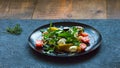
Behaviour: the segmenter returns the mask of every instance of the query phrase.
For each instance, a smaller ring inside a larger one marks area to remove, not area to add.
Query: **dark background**
[[[101,20],[103,19],[95,20],[91,20],[87,19],[89,20],[0,20],[0,68],[119,68],[120,66],[120,29],[120,20],[112,19],[114,20]],[[101,46],[94,51],[88,54],[81,56],[70,58],[62,58],[50,57],[41,55],[30,48],[28,44],[28,37],[33,30],[42,25],[49,23],[50,21],[54,22],[65,21],[70,22],[68,21],[79,22],[93,26],[95,28],[101,33],[102,37],[103,37]],[[12,35],[5,32],[6,28],[6,27],[11,26],[11,27],[15,25],[16,24],[20,24],[23,30],[22,34],[20,35]]]

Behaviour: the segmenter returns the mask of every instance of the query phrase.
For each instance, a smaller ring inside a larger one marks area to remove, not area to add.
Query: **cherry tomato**
[[[35,46],[36,44],[36,48],[42,48],[43,46],[43,41],[41,40],[37,40]]]
[[[85,43],[89,43],[90,40],[88,36],[84,37],[81,37],[81,41]]]
[[[88,37],[88,33],[83,32],[79,34],[81,35],[80,36],[86,37],[87,35]]]
[[[85,43],[81,43],[80,45],[81,51],[84,51],[87,46]]]

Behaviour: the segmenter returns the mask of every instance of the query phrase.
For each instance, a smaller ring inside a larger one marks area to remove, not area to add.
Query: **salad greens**
[[[43,45],[42,49],[47,53],[60,52],[81,52],[83,49],[84,51],[87,46],[87,43],[89,43],[89,39],[88,34],[84,32],[84,28],[80,26],[65,27],[59,27],[59,28],[52,25],[52,23],[50,23],[50,25],[47,29],[43,29],[39,30],[42,32],[43,39],[42,40],[44,44],[37,44],[36,46],[40,46],[41,48],[41,45]],[[41,40],[40,41],[41,43]]]

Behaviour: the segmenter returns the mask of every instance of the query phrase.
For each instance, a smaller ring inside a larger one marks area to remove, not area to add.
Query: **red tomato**
[[[42,48],[43,46],[43,41],[41,40],[37,40],[35,46],[36,44],[36,48]]]
[[[83,32],[79,34],[81,35],[80,36],[86,37],[87,35],[88,37],[88,33]]]
[[[88,36],[84,37],[81,37],[81,41],[85,43],[89,43],[90,40]]]
[[[81,49],[81,51],[84,51],[87,46],[85,43],[81,43],[80,45]]]

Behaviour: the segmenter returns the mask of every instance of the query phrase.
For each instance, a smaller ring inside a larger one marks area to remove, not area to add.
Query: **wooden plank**
[[[10,5],[8,15],[5,17],[12,19],[31,19],[33,14],[34,10],[37,0],[10,0]]]
[[[74,18],[77,18],[80,19],[78,18],[83,19],[106,19],[107,15],[106,17],[106,0],[82,0],[80,1],[78,0],[74,2],[73,10],[71,14],[72,14]],[[77,4],[79,5],[76,5]]]
[[[106,0],[38,0],[38,3],[36,7],[33,15],[33,19],[106,19],[107,15],[106,17]]]
[[[107,10],[107,18],[110,19],[120,19],[120,0],[107,0],[108,4],[107,2],[108,5]]]
[[[9,10],[10,0],[0,0],[0,19],[5,18],[6,18],[7,13],[8,15]]]

